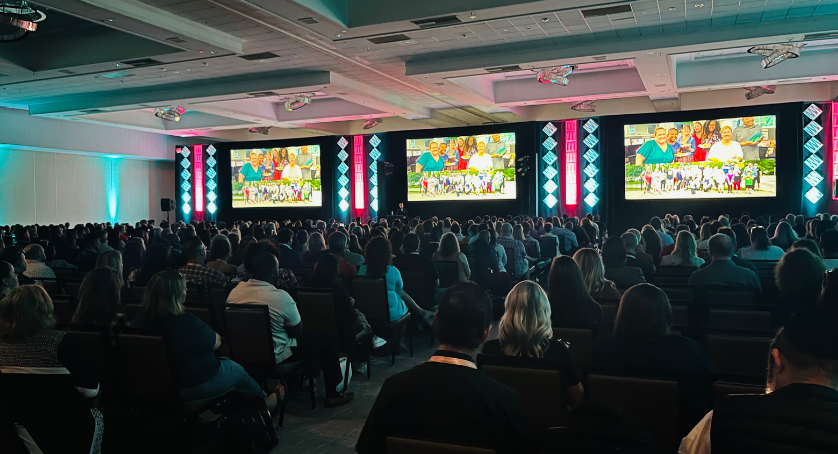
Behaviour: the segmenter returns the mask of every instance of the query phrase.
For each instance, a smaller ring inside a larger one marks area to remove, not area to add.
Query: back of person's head
[[[217,235],[211,240],[210,255],[214,260],[222,260],[227,261],[231,257],[232,251],[232,247],[228,238],[223,235]]]
[[[696,244],[695,239],[691,233],[685,230],[683,230],[677,233],[673,254],[681,258],[682,262],[685,262],[688,267],[690,263],[696,256]]]
[[[708,243],[709,250],[713,260],[730,258],[733,255],[735,246],[735,241],[729,236],[722,233],[717,233],[711,237]]]
[[[38,285],[25,285],[14,288],[5,298],[0,299],[0,339],[14,340],[21,339],[50,330],[55,326],[56,322],[52,300],[44,289]]]
[[[346,250],[347,238],[343,232],[337,231],[329,235],[328,240],[329,251],[334,254],[341,254]]]
[[[468,350],[475,350],[486,340],[493,316],[493,309],[491,300],[487,292],[478,285],[472,282],[460,282],[449,288],[442,297],[436,315],[436,324],[441,345]]]
[[[620,236],[624,243],[627,253],[635,253],[639,242],[639,237],[632,232],[627,232],[621,235]]]
[[[772,342],[769,360],[768,383],[768,391],[775,391],[793,383],[803,383],[818,384],[838,390],[838,332],[835,328],[838,324],[838,315],[827,309],[818,309],[814,310],[801,310],[791,317],[777,334]]]
[[[312,232],[308,239],[308,251],[312,253],[317,253],[322,252],[326,250],[325,240],[320,232]]]
[[[261,253],[267,253],[274,256],[278,263],[281,259],[281,254],[277,246],[272,241],[265,239],[250,244],[244,252],[243,263],[245,270],[252,274],[253,274],[252,266],[252,262],[255,257]]]
[[[166,270],[155,274],[151,279],[145,289],[141,306],[144,316],[148,319],[153,319],[184,314],[183,303],[185,302],[187,290],[186,281],[180,273],[174,270]]]
[[[838,254],[838,230],[832,229],[823,232],[820,238],[820,246],[822,249],[824,254],[831,255]]]
[[[24,253],[25,259],[30,260],[42,262],[46,261],[46,254],[42,246],[38,244],[29,244],[24,249]]]
[[[609,237],[604,243],[602,247],[602,259],[605,267],[622,267],[625,265],[627,258],[627,249],[623,239],[620,237]]]
[[[524,280],[515,285],[507,295],[504,302],[505,312],[499,323],[499,339],[503,353],[510,356],[542,357],[548,345],[549,339],[553,336],[550,305],[548,297],[540,285],[528,280]]]
[[[122,276],[115,270],[108,267],[98,267],[86,274],[80,286],[77,298],[78,305],[72,319],[72,323],[79,324],[110,325],[120,313],[124,311],[121,302]]]
[[[814,304],[821,291],[823,284],[825,268],[823,260],[804,249],[795,249],[786,252],[775,268],[775,283],[781,294],[797,297],[802,304],[809,303]]]
[[[292,241],[294,235],[293,231],[287,228],[281,228],[277,234],[277,238],[278,242],[282,244],[286,244],[290,245]]]
[[[621,298],[614,326],[614,337],[646,337],[663,335],[667,334],[672,321],[672,311],[667,295],[659,288],[650,284],[638,284],[628,289]]]
[[[200,238],[196,236],[192,236],[183,241],[183,253],[187,260],[192,263],[203,264],[206,257],[206,250],[204,245]]]
[[[143,263],[145,251],[145,247],[141,243],[133,241],[129,241],[125,246],[123,253],[123,267],[126,272],[130,270],[140,269]],[[229,244],[228,240],[227,244]]]
[[[571,257],[565,256],[560,256],[553,259],[548,276],[549,299],[554,318],[560,322],[575,323],[591,323],[595,322],[591,313],[590,305],[593,301],[585,284],[581,269]]]
[[[600,292],[603,288],[605,279],[604,274],[604,266],[602,260],[596,250],[589,248],[582,248],[573,255],[573,259],[580,267],[586,287],[590,293],[595,294]]]
[[[334,284],[338,277],[339,273],[339,263],[337,258],[331,254],[322,254],[315,264],[309,283],[310,286],[318,288],[329,288]]]
[[[553,229],[553,224],[549,222],[546,222],[543,227],[546,234],[547,233],[551,233],[551,232]]]
[[[655,216],[650,219],[649,224],[650,225],[656,230],[662,230],[662,221],[659,217]]]
[[[0,259],[9,263],[13,266],[18,273],[22,272],[25,268],[25,259],[23,253],[23,247],[16,245],[4,248],[0,253]]]
[[[13,266],[6,261],[0,260],[0,298],[1,300],[4,296],[18,285],[17,275]]]
[[[478,241],[489,243],[491,238],[491,233],[487,230],[481,230],[478,235]]]
[[[770,243],[770,239],[767,232],[764,228],[757,227],[757,228],[752,229],[750,236],[752,246],[758,250],[765,250],[769,249]]]
[[[385,237],[374,237],[367,242],[364,253],[367,276],[378,278],[384,276],[392,262],[392,251],[390,242]]]
[[[413,233],[406,235],[402,243],[403,247],[404,253],[407,254],[418,252],[420,243],[420,239],[418,235]]]
[[[279,260],[277,256],[269,251],[256,248],[261,243],[256,243],[250,247],[254,249],[251,251],[249,247],[248,253],[254,253],[249,258],[247,265],[247,269],[253,279],[259,280],[264,282],[273,283],[277,281],[279,274]]]
[[[641,236],[646,246],[647,251],[657,251],[661,249],[663,245],[661,237],[658,231],[651,225],[647,224],[642,228],[641,232]]]
[[[803,238],[794,242],[790,250],[794,250],[801,249],[807,250],[815,256],[822,259],[823,258],[821,250],[817,243],[813,239]]]
[[[452,233],[456,234],[461,233],[461,229],[460,226],[457,222],[453,222],[450,227]]]
[[[479,229],[478,225],[474,224],[472,224],[468,229],[467,233],[469,238],[473,237],[478,235]]]
[[[123,270],[122,256],[120,252],[115,250],[111,250],[100,253],[98,257],[96,263],[96,267],[106,267],[114,270],[121,274]]]
[[[437,224],[432,228],[430,232],[431,240],[433,242],[439,242],[441,238],[443,233],[443,229],[441,225],[442,224]]]

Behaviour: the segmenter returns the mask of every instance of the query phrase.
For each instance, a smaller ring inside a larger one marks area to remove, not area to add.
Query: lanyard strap
[[[431,362],[441,363],[467,367],[474,369],[478,369],[474,362],[462,359],[444,356],[433,356],[428,360]]]

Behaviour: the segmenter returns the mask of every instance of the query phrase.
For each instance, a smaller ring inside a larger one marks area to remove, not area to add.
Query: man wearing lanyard
[[[386,437],[394,437],[427,440],[445,443],[487,448],[499,453],[527,453],[530,449],[527,418],[518,394],[475,367],[474,359],[478,350],[488,337],[492,318],[492,303],[486,291],[472,282],[461,282],[448,289],[442,299],[435,317],[435,324],[439,332],[440,346],[428,362],[396,375],[386,380],[370,413],[356,445],[356,451],[361,454],[376,453],[387,454]]]

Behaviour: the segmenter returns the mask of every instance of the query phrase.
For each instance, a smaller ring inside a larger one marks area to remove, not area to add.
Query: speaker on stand
[[[162,198],[160,202],[161,206],[161,211],[166,212],[167,216],[167,223],[170,224],[169,212],[173,211],[175,206],[175,200],[168,198]]]

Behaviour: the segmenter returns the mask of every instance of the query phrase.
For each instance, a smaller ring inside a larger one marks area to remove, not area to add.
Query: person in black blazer
[[[640,268],[647,283],[653,283],[656,269],[654,264],[640,260],[636,257],[636,251],[638,244],[638,238],[632,232],[626,232],[619,238],[622,238],[626,247],[626,258],[625,267],[631,267]]]
[[[605,278],[614,282],[619,289],[626,289],[634,285],[642,283],[647,283],[640,268],[626,266],[627,257],[625,244],[622,238],[616,237],[610,237],[604,242],[602,250],[602,257],[605,270]]]
[[[291,245],[294,233],[289,229],[283,228],[277,234],[276,238],[281,254],[280,268],[287,269],[293,269],[303,267],[304,262],[301,254],[293,249],[292,249]]]

